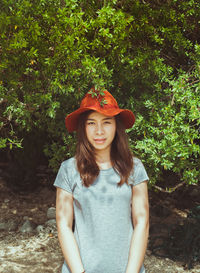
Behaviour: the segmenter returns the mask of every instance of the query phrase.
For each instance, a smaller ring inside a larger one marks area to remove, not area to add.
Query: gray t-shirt
[[[101,170],[99,175],[92,185],[88,188],[82,185],[81,179],[76,167],[76,162],[75,158],[70,158],[62,163],[53,186],[61,188],[66,191],[73,194],[74,201],[73,204],[74,208],[75,226],[74,235],[78,245],[82,261],[86,273],[125,273],[128,259],[130,245],[133,229],[131,213],[131,203],[132,191],[131,187],[149,179],[142,162],[138,159],[134,157],[134,170],[132,174],[129,178],[129,186],[125,183],[120,187],[116,185],[120,180],[119,176],[113,168]],[[62,268],[62,273],[69,273],[71,272],[65,261]],[[146,272],[142,266],[140,273]]]

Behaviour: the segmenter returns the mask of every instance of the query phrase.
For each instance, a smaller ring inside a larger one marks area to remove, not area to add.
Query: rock
[[[16,231],[18,227],[18,222],[15,220],[12,219],[7,222],[7,227],[8,231]]]
[[[28,220],[27,219],[21,227],[20,227],[19,231],[23,233],[33,232],[34,231],[34,227],[32,223]]]
[[[17,214],[17,210],[12,210],[12,212],[13,214]]]
[[[55,219],[52,219],[48,220],[45,224],[46,228],[46,232],[50,234],[56,234],[57,233],[57,229],[56,220]]]
[[[40,233],[45,231],[45,229],[43,225],[38,225],[36,228],[37,233]]]
[[[48,261],[48,259],[46,258],[42,258],[41,261],[43,263],[47,263]]]
[[[56,208],[54,207],[50,207],[47,211],[47,219],[55,219],[56,217]]]
[[[7,223],[5,222],[1,222],[0,225],[0,231],[4,231],[7,230]]]
[[[193,197],[198,197],[199,195],[199,190],[196,188],[195,188],[190,192],[190,196]]]
[[[51,219],[47,221],[46,221],[45,225],[49,227],[56,228],[57,228],[56,224],[56,220],[55,219]]]
[[[16,221],[12,219],[6,222],[1,222],[0,225],[0,231],[16,231],[18,226],[18,225],[17,221]]]
[[[3,203],[1,206],[2,209],[7,209],[8,207],[6,203]]]

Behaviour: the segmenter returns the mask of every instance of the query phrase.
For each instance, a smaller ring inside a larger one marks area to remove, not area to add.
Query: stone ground
[[[63,260],[58,241],[56,232],[26,233],[20,233],[19,229],[11,232],[7,231],[0,232],[0,273],[59,273]],[[0,180],[0,222],[11,219],[15,220],[22,225],[25,216],[36,225],[43,225],[47,219],[46,212],[49,207],[55,206],[55,191],[53,187],[44,185],[40,187],[35,191],[27,193],[13,191],[8,188],[3,180]],[[163,226],[167,227],[178,222],[181,224],[187,216],[189,208],[199,204],[198,197],[192,197],[186,194],[173,199],[169,194],[157,194],[150,192],[151,214],[151,229],[150,238],[163,233]],[[175,257],[174,261],[168,258],[163,258],[152,255],[149,248],[145,258],[145,266],[148,273],[153,273],[157,272],[178,273],[184,272],[196,273],[200,272],[200,264],[195,264],[192,270],[187,270],[184,266],[184,261]],[[184,202],[184,206],[179,206],[180,202],[180,197]]]

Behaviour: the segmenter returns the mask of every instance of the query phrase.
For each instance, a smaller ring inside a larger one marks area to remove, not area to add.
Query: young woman
[[[62,163],[54,183],[57,188],[56,209],[56,215],[59,240],[65,261],[62,268],[62,273],[144,273],[143,261],[147,245],[149,222],[147,183],[148,177],[141,160],[133,157],[129,149],[125,129],[130,127],[134,124],[135,118],[132,112],[126,109],[120,109],[116,101],[108,91],[104,91],[104,96],[100,95],[96,90],[92,91],[99,95],[93,96],[89,91],[82,101],[79,109],[70,114],[66,118],[66,126],[69,132],[77,131],[77,148],[75,157],[68,159]],[[73,219],[75,219],[75,229],[72,231]]]

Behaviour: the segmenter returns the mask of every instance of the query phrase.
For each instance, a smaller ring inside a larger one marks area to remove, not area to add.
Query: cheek
[[[88,140],[91,138],[92,132],[91,128],[87,126],[86,127],[86,135]]]

